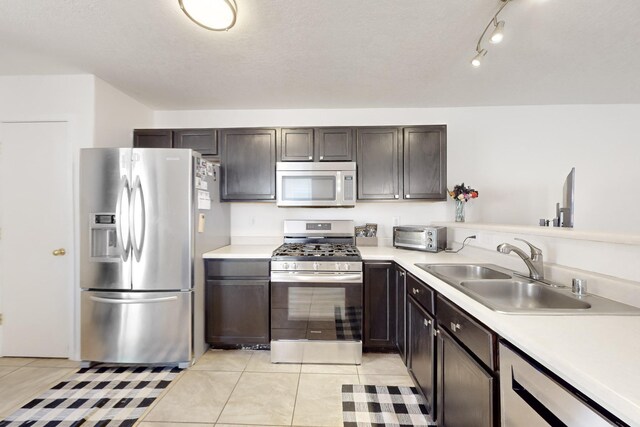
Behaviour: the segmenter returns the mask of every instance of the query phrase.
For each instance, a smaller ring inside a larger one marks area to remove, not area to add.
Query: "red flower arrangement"
[[[471,199],[477,198],[479,195],[478,191],[469,187],[465,187],[464,183],[454,186],[453,191],[448,191],[448,192],[452,199],[459,201],[467,202]]]

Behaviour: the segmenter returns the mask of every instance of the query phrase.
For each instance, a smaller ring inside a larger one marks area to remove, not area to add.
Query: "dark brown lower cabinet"
[[[270,284],[269,279],[269,261],[261,259],[212,259],[206,261],[205,304],[205,331],[206,341],[213,346],[268,344],[270,340],[269,307]]]
[[[438,349],[437,380],[437,426],[442,427],[495,427],[499,425],[496,415],[496,393],[497,381],[489,371],[479,363],[443,328],[439,328],[437,344]]]
[[[407,297],[407,344],[408,349],[407,360],[407,366],[414,381],[419,388],[427,403],[427,410],[432,417],[435,417],[436,389],[435,373],[436,371],[435,333],[434,335],[435,322],[434,318],[425,311],[412,297]]]
[[[205,293],[206,313],[206,341],[212,345],[245,344],[269,344],[269,280],[207,280]]]
[[[396,345],[396,295],[394,262],[364,262],[364,347],[371,349],[393,349]]]

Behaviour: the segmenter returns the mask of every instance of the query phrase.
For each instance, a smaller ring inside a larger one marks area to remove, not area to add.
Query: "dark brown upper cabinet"
[[[358,200],[445,200],[447,192],[446,187],[446,125],[432,125],[401,128],[357,128],[357,132]]]
[[[215,129],[181,129],[173,131],[173,148],[189,148],[199,152],[204,156],[219,156],[217,133]]]
[[[276,129],[226,129],[220,130],[221,172],[221,201],[275,201],[276,191],[275,173],[276,159]]]
[[[418,199],[445,200],[447,195],[446,182],[446,125],[440,125],[403,128],[403,145],[404,167],[403,194],[405,199],[409,200]]]
[[[355,157],[355,146],[352,128],[347,128],[342,127],[338,128],[317,128],[315,131],[315,138],[316,152],[315,157],[316,161],[324,162],[337,161],[354,161]]]
[[[314,134],[313,129],[297,128],[283,128],[281,131],[278,151],[279,151],[278,158],[282,161],[313,161],[314,157]]]
[[[136,129],[134,132],[133,148],[172,148],[173,140],[173,131],[164,129]]]
[[[399,199],[401,194],[400,171],[401,167],[400,156],[401,150],[400,129],[393,127],[387,128],[360,128],[356,130],[357,151],[357,172],[358,200],[390,200]]]
[[[355,145],[353,137],[353,128],[343,127],[336,127],[334,128],[282,128],[280,132],[280,136],[278,144],[278,156],[279,161],[304,161],[311,162],[354,161],[355,157]]]
[[[216,129],[136,129],[134,132],[134,142],[133,146],[137,148],[183,148],[192,149],[207,157],[219,157],[217,134]]]

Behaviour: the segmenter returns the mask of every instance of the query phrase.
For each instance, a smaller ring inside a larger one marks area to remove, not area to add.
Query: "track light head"
[[[500,43],[503,39],[504,38],[504,34],[503,32],[505,23],[504,21],[500,21],[495,24],[495,28],[492,33],[489,40],[491,44],[496,44]]]
[[[486,55],[487,51],[486,49],[482,49],[477,53],[471,61],[471,65],[476,68],[480,67],[480,66],[482,62],[482,58]]]

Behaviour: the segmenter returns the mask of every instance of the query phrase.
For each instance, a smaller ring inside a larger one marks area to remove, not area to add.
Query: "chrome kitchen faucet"
[[[531,253],[530,257],[523,251],[517,247],[507,243],[503,243],[497,246],[497,251],[504,254],[508,254],[513,251],[525,262],[529,270],[529,278],[536,280],[540,280],[544,279],[544,268],[542,251],[524,239],[516,238],[514,239],[524,242],[530,247]]]

